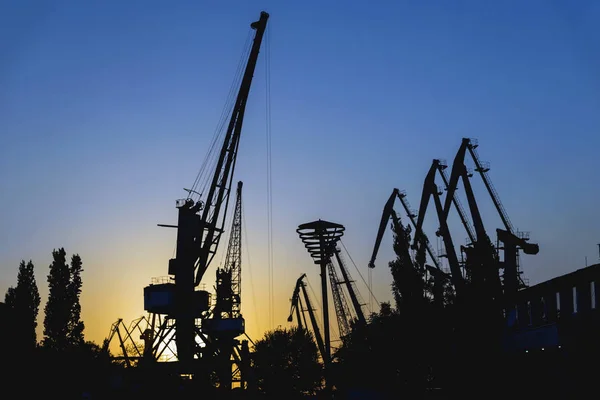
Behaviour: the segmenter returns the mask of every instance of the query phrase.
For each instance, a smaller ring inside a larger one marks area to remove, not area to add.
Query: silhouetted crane
[[[296,312],[298,326],[304,329],[308,329],[305,320],[302,326],[302,320],[299,315],[305,311],[308,312],[316,342],[323,360],[325,360],[328,355],[316,318],[309,295],[305,287],[306,285],[303,280],[306,276],[306,274],[302,274],[298,279],[295,286],[291,302],[290,314],[287,321],[292,323],[294,311]],[[306,308],[302,310],[302,302],[299,295],[301,290],[302,292]]]
[[[209,293],[203,290],[196,290],[216,253],[223,233],[242,128],[248,96],[269,14],[261,11],[259,20],[250,25],[255,33],[247,61],[233,105],[223,139],[212,174],[206,192],[197,190],[198,178],[191,188],[187,190],[189,197],[177,201],[178,225],[160,225],[177,228],[177,242],[175,258],[169,260],[168,272],[172,281],[149,286],[144,289],[145,309],[151,313],[168,315],[156,340],[167,340],[165,331],[174,329],[179,373],[195,373],[200,370],[217,372],[220,387],[227,388],[231,386],[232,372],[230,363],[228,372],[223,359],[230,356],[234,337],[244,332],[244,324],[239,312],[240,297],[239,272],[241,252],[239,232],[232,232],[231,241],[238,241],[231,245],[228,254],[228,265],[218,272],[217,308],[212,313],[213,318],[209,319]],[[242,352],[247,354],[247,342],[242,342]],[[229,350],[224,350],[223,341],[228,341]],[[194,201],[192,193],[198,195],[198,199]],[[197,324],[198,319],[202,319],[202,324]],[[241,184],[238,192],[241,197]]]

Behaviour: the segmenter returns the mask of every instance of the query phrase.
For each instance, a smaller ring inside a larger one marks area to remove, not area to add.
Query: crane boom
[[[300,290],[302,292],[306,306],[306,311],[308,311],[310,320],[313,327],[314,335],[321,355],[324,361],[327,355],[326,350],[323,339],[321,335],[320,331],[312,305],[308,294],[305,287],[306,284],[302,281],[306,276],[306,274],[302,274],[298,279],[294,290],[294,294],[292,300],[292,311],[295,307],[298,311],[300,298],[299,296]],[[291,312],[287,320],[291,322],[293,312]],[[299,315],[297,318],[299,326],[301,326]]]
[[[351,315],[344,295],[340,287],[343,282],[341,282],[332,262],[330,261],[327,266],[331,284],[332,294],[338,325],[340,338],[345,337],[350,331],[350,321]]]
[[[470,242],[473,243],[476,241],[475,234],[469,220],[468,219],[460,201],[458,197],[453,193],[452,197],[452,201],[459,215],[459,217],[468,234]],[[448,191],[449,185],[449,180],[445,171],[447,166],[439,160],[434,160],[434,162],[437,162],[438,168],[439,173],[444,183],[444,187],[446,191]]]
[[[512,224],[504,207],[500,201],[499,196],[487,174],[489,168],[483,166],[479,158],[476,148],[479,145],[470,139],[466,138],[462,140],[467,143],[467,147],[471,155],[476,167],[475,170],[480,174],[497,211],[506,229],[510,233],[515,233]]]
[[[389,220],[391,216],[393,209],[393,205],[398,192],[398,189],[395,188],[385,204],[379,227],[371,258],[368,264],[369,268],[374,268],[375,264],[374,263],[378,253],[379,248]]]
[[[499,264],[498,263],[496,250],[486,232],[481,214],[472,188],[471,183],[464,160],[468,148],[470,143],[470,139],[463,139],[460,147],[453,162],[451,174],[447,191],[447,195],[444,207],[444,216],[447,217],[451,203],[456,191],[459,179],[461,179],[463,184],[476,236],[476,239],[472,248],[467,248],[467,268],[475,287],[482,292],[494,299],[498,299],[502,290],[498,273]]]
[[[363,313],[361,303],[358,298],[359,294],[349,273],[342,258],[340,253],[340,249],[336,247],[335,257],[337,261],[345,283],[353,305],[357,319],[361,324],[366,324],[366,320]]]
[[[407,200],[405,192],[399,192],[398,196],[408,217],[416,231],[417,223],[414,218],[419,214],[416,214],[411,210]],[[436,269],[441,270],[439,263],[438,257],[437,255],[431,246],[431,244],[427,236],[424,232],[421,232],[421,240],[425,245],[428,253]]]
[[[260,19],[250,25],[256,31],[253,43],[232,113],[216,167],[200,220],[202,236],[196,268],[195,286],[198,286],[216,252],[223,229],[233,175],[247,101],[262,40],[269,14],[261,11]],[[220,211],[224,205],[225,210],[221,216]]]
[[[442,206],[439,192],[435,180],[435,176],[437,169],[437,163],[433,162],[425,179],[419,209],[419,213],[415,235],[415,239],[421,233],[425,215],[430,198],[433,197],[440,226],[440,231],[446,250],[446,255],[450,265],[451,275],[451,279],[457,293],[460,293],[464,285],[464,281],[462,275],[459,262],[450,232],[447,223],[447,219]]]
[[[394,222],[394,214],[396,219],[398,218],[393,208],[394,202],[396,198],[399,198],[413,226],[416,227],[415,216],[411,210],[405,198],[405,194],[400,192],[397,188],[394,188],[384,207],[371,259],[368,265],[370,269],[375,267],[374,263],[377,256],[380,245],[387,226],[387,223],[391,218]],[[426,246],[426,248],[436,268],[439,268],[439,263],[437,256],[432,248],[426,235],[422,232],[420,232],[420,239]],[[414,239],[418,239],[416,235]]]
[[[196,321],[208,308],[208,292],[195,291],[216,252],[222,234],[225,221],[230,190],[241,132],[245,109],[261,43],[269,15],[265,12],[261,12],[259,20],[251,24],[251,28],[256,30],[255,36],[219,156],[206,200],[194,202],[191,198],[177,201],[178,215],[176,257],[169,261],[169,274],[174,276],[175,287],[173,297],[174,308],[169,316],[175,320],[177,354],[178,360],[187,367],[191,365],[200,348],[196,341]]]

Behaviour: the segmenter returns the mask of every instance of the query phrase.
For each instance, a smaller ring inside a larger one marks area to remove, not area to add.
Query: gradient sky
[[[174,255],[175,231],[156,227],[157,223],[176,223],[175,200],[186,195],[181,188],[191,185],[205,155],[252,22],[263,9],[271,14],[267,30],[270,37],[275,325],[285,325],[295,279],[304,271],[316,290],[319,274],[295,232],[297,225],[320,218],[344,224],[347,229],[343,240],[364,277],[384,203],[394,187],[405,189],[414,208],[418,206],[422,182],[433,158],[452,160],[462,137],[478,138],[480,158],[491,163],[490,176],[513,223],[541,246],[539,255],[522,257],[525,276],[532,284],[566,273],[598,261],[600,223],[597,157],[600,143],[600,3],[593,1],[407,1],[387,2],[97,1],[0,1],[0,294],[15,283],[20,259],[33,259],[43,304],[48,296],[46,278],[54,247],[80,254],[84,262],[82,305],[87,338],[100,343],[117,317],[129,321],[143,314],[143,288],[152,277],[166,275],[168,259]],[[243,181],[246,228],[243,274],[243,309],[249,335],[256,340],[269,327],[267,285],[267,168],[265,122],[266,52],[261,52],[248,104],[235,179]],[[393,259],[392,234],[387,231],[372,278],[377,300],[391,300],[388,260]],[[480,180],[473,183],[491,236],[500,222]],[[436,223],[430,209],[427,230],[432,239]],[[467,236],[453,219],[456,242]],[[214,267],[203,279],[209,289],[214,283]],[[368,298],[365,287],[351,266],[364,298]]]

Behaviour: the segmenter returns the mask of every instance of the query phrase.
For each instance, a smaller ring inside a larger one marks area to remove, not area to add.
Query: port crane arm
[[[445,218],[447,218],[449,213],[450,207],[453,199],[454,199],[459,179],[462,173],[462,170],[464,166],[464,159],[466,151],[467,143],[463,138],[461,145],[458,150],[453,162],[451,170],[450,178],[446,186],[447,192],[443,209]]]
[[[506,230],[500,229],[496,229],[497,233],[498,240],[504,243],[513,243],[521,249],[522,249],[525,254],[531,255],[535,255],[539,253],[539,245],[534,243],[530,243],[525,240]]]
[[[269,14],[261,11],[260,19],[250,25],[256,31],[255,36],[237,96],[224,139],[207,197],[204,204],[200,221],[200,227],[201,235],[199,243],[198,259],[196,265],[195,286],[199,285],[201,280],[216,252],[223,229],[233,175],[247,101],[262,40]],[[220,213],[222,206],[224,211]]]
[[[377,256],[380,245],[387,226],[387,222],[391,219],[394,224],[394,230],[398,233],[399,226],[393,221],[398,221],[399,219],[393,207],[395,199],[399,198],[409,217],[414,227],[416,228],[417,224],[414,219],[414,215],[410,211],[402,193],[396,188],[394,188],[384,207],[371,259],[368,265],[371,269],[375,267],[374,263]],[[425,245],[428,252],[436,268],[439,268],[439,264],[437,258],[430,245],[427,237],[421,230],[420,238]],[[418,229],[415,234],[415,241],[416,243],[417,236]]]
[[[357,294],[354,289],[351,278],[346,268],[345,264],[340,256],[340,250],[336,247],[334,254],[337,261],[349,294],[354,308],[357,319],[361,324],[365,325],[366,321],[361,305],[358,299]]]
[[[455,194],[455,189],[454,189],[451,197],[449,193],[447,198],[451,198],[457,212],[461,221],[467,232],[470,242],[474,243],[476,239],[476,236],[459,199]],[[440,160],[436,159],[433,163],[437,163],[437,167],[440,175],[444,183],[444,187],[447,192],[449,187],[449,180],[446,174],[445,170],[448,166]],[[445,213],[446,219],[448,215],[445,209]]]
[[[454,159],[451,172],[451,176],[446,185],[447,193],[444,206],[444,217],[448,217],[450,206],[452,202],[456,202],[455,193],[457,189],[459,179],[462,180],[475,231],[475,238],[469,224],[462,212],[458,212],[469,236],[471,242],[485,240],[488,236],[485,230],[482,218],[472,188],[469,178],[470,177],[464,160],[468,149],[476,165],[476,169],[480,172],[485,184],[488,189],[493,200],[508,231],[512,233],[512,228],[495,192],[491,188],[491,183],[486,175],[487,169],[484,169],[474,149],[475,146],[469,138],[463,138],[461,145]]]
[[[301,281],[303,277],[300,277],[297,281],[292,297],[291,301],[290,314],[288,318],[288,322],[292,322],[293,318],[294,310],[296,313],[296,317],[298,325],[302,330],[303,328],[302,319],[300,314],[302,305],[299,296]]]
[[[324,360],[326,359],[326,352],[322,336],[318,325],[316,319],[309,296],[306,290],[305,285],[306,285],[303,280],[306,276],[306,274],[302,274],[298,279],[294,291],[294,295],[292,299],[292,308],[296,308],[298,311],[299,292],[302,291],[303,296],[313,329],[314,335],[321,355]],[[297,318],[299,326],[301,326],[299,315]],[[291,322],[292,312],[287,320]]]
[[[437,169],[437,163],[433,162],[426,176],[423,188],[419,209],[419,213],[415,235],[415,239],[421,234],[426,210],[429,203],[429,199],[433,196],[440,227],[439,232],[443,239],[447,257],[450,265],[451,279],[457,293],[462,290],[464,283],[459,262],[443,209],[437,185],[435,183],[435,176]]]
[[[511,222],[507,214],[491,181],[487,175],[488,168],[483,166],[476,151],[477,143],[474,143],[473,140],[467,138],[463,138],[463,142],[466,143],[467,148],[476,166],[475,170],[479,173],[499,215],[507,231],[514,234],[515,233]]]
[[[406,193],[402,192],[398,192],[398,196],[405,211],[416,233],[417,222],[415,219],[418,213],[413,212],[410,207],[406,198]],[[438,258],[431,246],[431,244],[426,234],[422,230],[421,232],[420,239],[431,259],[436,269],[441,270],[439,264]],[[422,251],[424,249],[421,247],[417,247],[413,244],[412,248],[416,248],[418,251]]]
[[[463,184],[476,236],[476,240],[472,249],[468,249],[467,260],[472,278],[476,286],[482,290],[486,290],[493,298],[499,298],[502,292],[502,288],[498,273],[499,267],[496,250],[485,229],[481,215],[471,184],[469,175],[464,160],[467,150],[471,143],[470,139],[463,138],[461,145],[453,162],[452,171],[449,183],[448,194],[445,205],[444,214],[446,217],[449,210],[451,200],[450,196],[454,196],[459,179],[461,179]]]
[[[378,253],[379,248],[389,220],[394,212],[393,208],[394,202],[396,197],[398,193],[398,189],[394,189],[392,193],[386,203],[384,207],[376,239],[371,258],[368,264],[369,268],[374,268],[375,264],[374,263]]]

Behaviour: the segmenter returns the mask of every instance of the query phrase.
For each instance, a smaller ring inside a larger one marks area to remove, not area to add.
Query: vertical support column
[[[178,205],[178,220],[177,237],[176,258],[169,261],[169,273],[174,275],[175,281],[175,305],[174,314],[169,317],[175,317],[175,328],[176,332],[175,339],[177,350],[177,357],[186,370],[194,360],[195,341],[195,318],[193,305],[194,293],[194,268],[197,257],[195,247],[202,234],[202,230],[198,229],[200,225],[200,217],[196,214],[200,207],[191,200],[187,199],[183,204]]]
[[[249,382],[250,358],[250,354],[248,340],[242,340],[241,343],[240,359],[239,363],[240,375],[240,384],[242,389],[252,389],[252,385]]]
[[[316,264],[320,266],[322,295],[324,340],[323,360],[327,371],[330,362],[331,352],[328,300],[327,275],[327,266],[335,251],[336,242],[341,238],[345,229],[343,225],[338,224],[322,220],[318,220],[305,224],[299,225],[297,231],[306,248]]]
[[[327,284],[327,259],[323,259],[320,263],[321,275],[322,297],[323,313],[323,317],[325,349],[325,355],[324,360],[325,366],[329,364],[331,356],[330,345],[330,339],[329,318]]]

